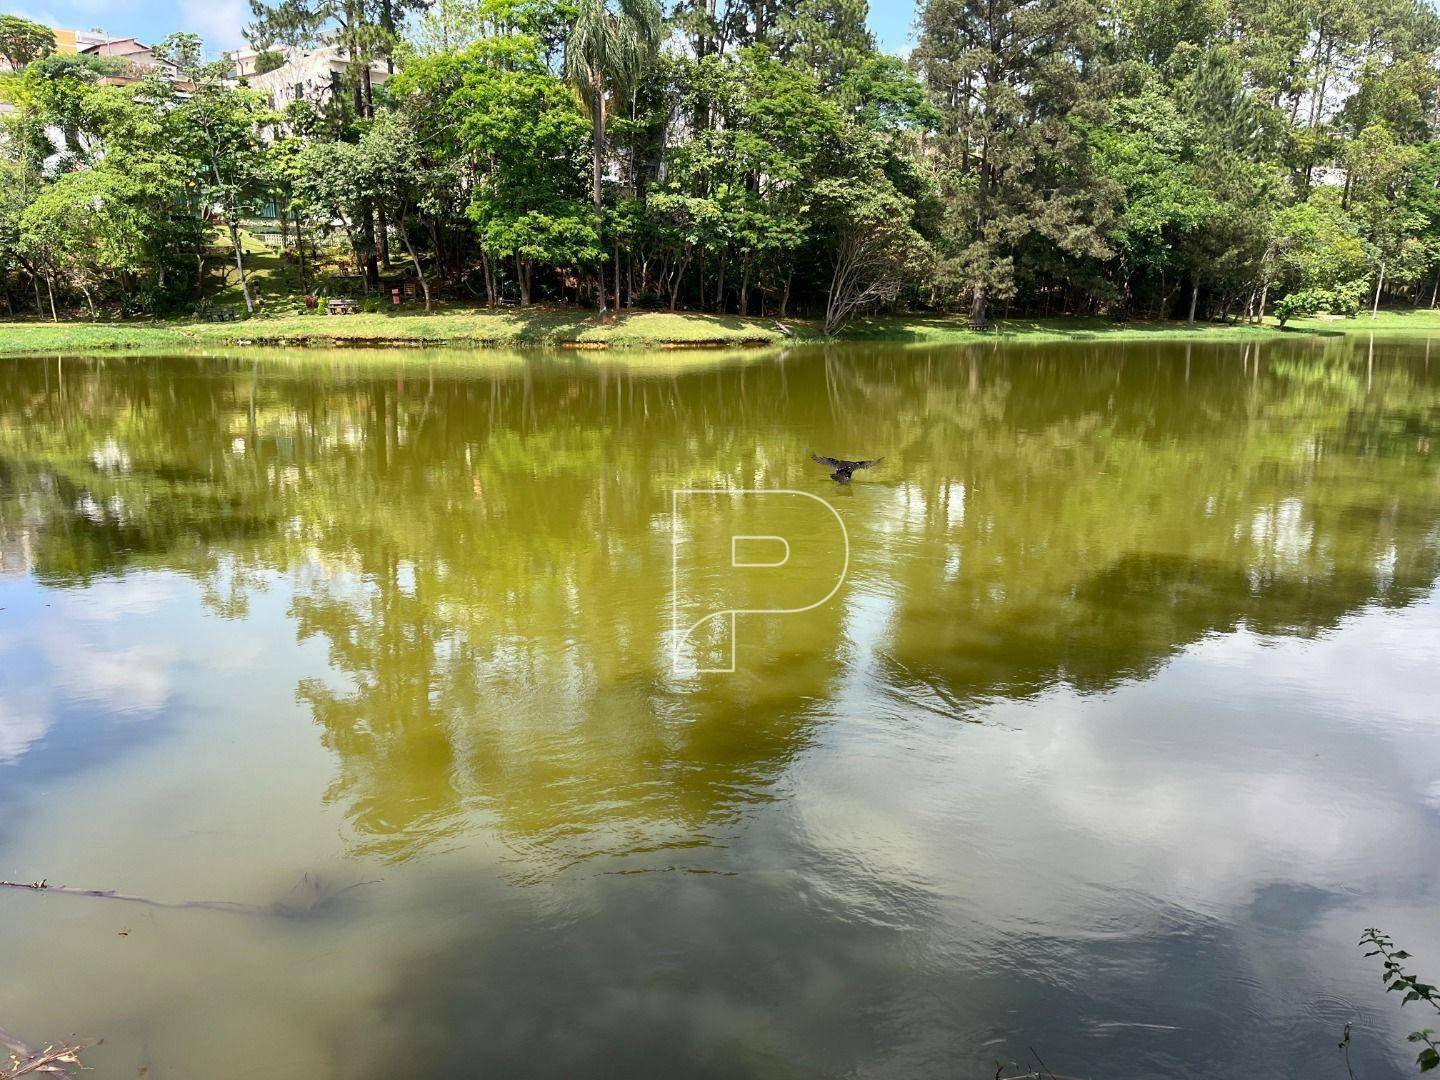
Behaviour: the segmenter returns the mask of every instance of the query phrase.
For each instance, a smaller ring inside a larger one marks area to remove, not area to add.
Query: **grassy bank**
[[[782,328],[775,320],[687,313],[639,312],[624,314],[612,324],[598,326],[590,312],[567,308],[489,310],[452,306],[428,315],[416,313],[365,313],[348,316],[301,315],[265,316],[234,323],[205,323],[186,320],[106,322],[0,322],[0,354],[51,353],[103,349],[159,351],[241,346],[318,347],[544,347],[653,349],[763,345],[820,338],[815,324],[791,319]],[[1206,340],[1303,335],[1440,334],[1440,312],[1426,311],[1381,313],[1378,318],[1300,320],[1281,330],[1271,319],[1262,326],[1141,322],[1118,323],[1099,318],[1015,319],[998,322],[989,332],[970,331],[959,318],[917,316],[876,318],[853,323],[841,336],[847,340],[941,345],[996,341],[1139,340]]]
[[[772,343],[785,337],[772,321],[706,315],[641,312],[624,315],[610,325],[597,325],[593,314],[570,308],[509,309],[445,308],[427,316],[422,313],[359,313],[342,317],[316,314],[259,317],[227,324],[191,321],[65,322],[0,322],[0,353],[51,352],[103,348],[159,350],[214,346],[333,346],[362,345],[394,347],[452,346],[459,347],[605,347],[728,346]]]
[[[1422,310],[1414,311],[1382,311],[1373,320],[1368,314],[1352,319],[1330,317],[1293,320],[1282,329],[1272,317],[1259,324],[1198,323],[1192,327],[1182,322],[1135,320],[1121,323],[1102,317],[1065,317],[1041,319],[1013,319],[997,321],[988,332],[967,330],[963,319],[920,316],[864,320],[853,323],[843,335],[848,339],[933,344],[965,344],[985,340],[1046,342],[1101,340],[1210,340],[1268,338],[1302,335],[1336,336],[1377,334],[1408,335],[1440,334],[1440,311]]]

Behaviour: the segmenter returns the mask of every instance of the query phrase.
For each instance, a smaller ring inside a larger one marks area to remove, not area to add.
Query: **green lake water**
[[[182,1080],[440,1077],[994,1077],[997,1060],[1078,1077],[1344,1076],[1336,1042],[1353,1022],[1351,1062],[1364,1080],[1412,1073],[1414,1005],[1403,1014],[1356,943],[1365,926],[1383,926],[1440,982],[1440,343],[1300,338],[1258,343],[839,348],[619,363],[560,355],[57,357],[0,360],[0,878],[112,890],[161,902],[228,901],[220,910],[0,889],[0,1026],[38,1043],[74,1034],[105,1039],[85,1057],[95,1076]],[[808,455],[885,458],[842,488]]]

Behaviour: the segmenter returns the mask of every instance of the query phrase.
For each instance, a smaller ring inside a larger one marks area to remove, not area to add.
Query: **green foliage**
[[[19,217],[19,250],[48,275],[66,277],[82,290],[93,309],[93,294],[108,276],[131,280],[143,270],[142,259],[152,227],[146,189],[139,179],[105,162],[95,168],[69,173],[44,189]]]
[[[262,75],[278,69],[286,63],[285,54],[278,50],[264,50],[257,53],[255,60],[255,74]]]
[[[868,32],[866,0],[735,0],[723,5],[683,0],[667,23],[658,0],[253,0],[249,35],[263,72],[284,58],[277,46],[341,45],[354,61],[334,84],[273,114],[190,34],[171,34],[155,48],[196,89],[180,91],[163,68],[138,77],[110,58],[55,53],[47,30],[12,15],[0,19],[0,153],[0,283],[13,303],[42,279],[60,300],[159,312],[195,301],[223,262],[246,274],[242,227],[274,205],[283,218],[268,229],[300,278],[363,266],[366,292],[398,267],[450,297],[663,303],[722,312],[823,315],[832,327],[869,308],[965,309],[981,325],[995,309],[1035,315],[1106,312],[1192,319],[1341,312],[1380,303],[1420,305],[1440,292],[1440,19],[1424,0],[1310,2],[1181,0],[924,0],[911,57],[885,55]],[[114,256],[82,264],[42,225],[90,183],[145,226],[136,244],[121,225]],[[40,197],[29,244],[22,243],[21,219]]]
[[[1100,16],[1090,0],[930,0],[921,11],[921,39],[914,56],[934,100],[945,110],[938,138],[939,183],[945,199],[940,283],[947,291],[970,295],[972,322],[984,323],[990,301],[1016,295],[1015,260],[1037,243],[1076,259],[1106,259],[1112,254],[1106,240],[1113,199],[1107,184],[1094,175],[1083,132],[1084,91],[1079,63],[1094,52],[1092,29]]]
[[[1367,928],[1360,941],[1361,947],[1372,946],[1366,957],[1378,956],[1382,958],[1383,972],[1382,976],[1387,992],[1402,991],[1401,1005],[1418,1002],[1440,1012],[1440,993],[1435,986],[1421,981],[1405,968],[1404,961],[1411,958],[1409,952],[1396,948],[1393,940],[1377,928]],[[1433,1028],[1424,1028],[1407,1035],[1407,1041],[1422,1045],[1417,1057],[1417,1066],[1421,1073],[1440,1067],[1440,1043]]]
[[[835,89],[855,76],[859,69],[871,61],[875,53],[875,42],[867,27],[868,0],[797,0],[783,6],[777,22],[777,46],[781,55],[812,75],[824,90]]]
[[[489,258],[514,261],[525,298],[529,298],[530,268],[536,263],[570,267],[589,265],[600,257],[596,220],[585,203],[584,165],[590,132],[572,90],[547,69],[534,38],[517,34],[478,43],[462,53],[420,59],[397,83],[396,94],[411,112],[421,111],[446,129],[451,152],[471,178],[464,210],[477,228],[480,248]]]
[[[1321,311],[1352,318],[1357,315],[1366,299],[1367,285],[1362,279],[1327,287],[1306,287],[1286,294],[1275,302],[1274,313],[1282,328],[1289,320],[1309,316]]]
[[[54,35],[48,27],[13,14],[0,14],[0,56],[12,70],[22,69],[35,60],[53,53],[55,46]]]

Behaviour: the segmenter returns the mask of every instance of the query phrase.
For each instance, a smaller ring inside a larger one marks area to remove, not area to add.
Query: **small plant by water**
[[[1409,953],[1396,947],[1392,939],[1377,928],[1367,928],[1360,941],[1361,946],[1374,946],[1366,955],[1383,957],[1383,978],[1388,992],[1403,991],[1402,1006],[1414,1001],[1421,1001],[1440,1014],[1440,997],[1435,986],[1421,981],[1418,977],[1406,969],[1403,962],[1411,958]],[[1433,1028],[1424,1028],[1407,1035],[1407,1041],[1423,1045],[1417,1056],[1417,1064],[1421,1073],[1440,1067],[1440,1043]]]

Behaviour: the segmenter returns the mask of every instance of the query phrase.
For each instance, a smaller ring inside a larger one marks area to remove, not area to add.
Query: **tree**
[[[239,222],[256,211],[269,199],[274,179],[261,130],[274,120],[260,94],[229,82],[229,62],[199,63],[199,41],[176,35],[161,42],[161,52],[182,57],[182,70],[194,85],[194,90],[174,102],[172,113],[178,138],[187,139],[187,158],[192,164],[191,179],[201,206],[211,209],[228,235],[247,313],[254,313],[255,303],[246,272]]]
[[[592,202],[597,235],[603,228],[603,178],[606,149],[607,96],[614,106],[633,90],[660,45],[664,17],[656,0],[619,0],[613,11],[608,0],[582,0],[565,49],[565,71],[567,80],[578,90],[590,113],[592,129]],[[596,275],[599,310],[602,318],[607,310],[605,279],[602,273]]]
[[[511,263],[524,305],[530,303],[535,265],[581,267],[599,260],[598,228],[592,212],[586,208],[584,166],[589,133],[572,91],[546,67],[537,39],[519,33],[478,43],[461,53],[422,59],[395,80],[395,97],[413,117],[426,117],[434,127],[433,143],[466,178],[465,213],[478,229],[489,299],[497,298],[500,267]]]
[[[358,227],[368,191],[367,176],[354,143],[335,141],[316,141],[302,147],[287,170],[297,215],[319,226],[323,234],[331,231],[334,223],[338,222],[358,266],[363,256]]]
[[[453,171],[434,159],[422,143],[407,111],[392,108],[381,111],[360,140],[355,153],[361,196],[384,210],[394,225],[411,260],[422,289],[427,313],[433,309],[430,282],[411,235],[410,224],[414,218],[434,218],[443,212],[448,193],[456,187]]]
[[[255,59],[255,75],[262,75],[278,69],[286,64],[286,58],[283,51],[270,49],[257,52]]]
[[[777,51],[781,57],[814,75],[823,90],[831,91],[874,55],[875,41],[867,26],[869,0],[797,0],[782,6],[776,23]]]
[[[1197,133],[1162,87],[1152,82],[1134,94],[1115,99],[1105,123],[1092,129],[1089,136],[1097,173],[1115,186],[1119,195],[1117,213],[1107,239],[1117,254],[1122,290],[1120,306],[1128,311],[1143,283],[1158,281],[1156,315],[1166,301],[1166,280],[1178,286],[1179,252],[1187,238],[1208,227],[1215,215],[1215,205],[1202,180],[1200,165],[1196,158]]]
[[[66,174],[39,194],[19,217],[19,248],[41,269],[48,285],[52,317],[58,321],[53,285],[57,277],[81,290],[92,317],[97,317],[96,292],[108,276],[139,271],[146,235],[145,192],[136,178],[106,163],[98,167]]]
[[[0,14],[0,56],[13,71],[23,69],[35,60],[53,53],[55,48],[54,34],[48,27],[13,14]]]
[[[943,117],[938,144],[948,211],[950,274],[971,296],[971,324],[986,324],[990,300],[1014,295],[1014,256],[1021,243],[1037,236],[1067,255],[1104,259],[1111,253],[1103,238],[1112,193],[1092,173],[1073,118],[1083,116],[1086,97],[1080,64],[1094,48],[1090,35],[1098,16],[1090,0],[929,0],[920,12],[921,37],[913,56]]]
[[[924,264],[925,242],[910,225],[912,206],[893,187],[837,181],[822,181],[816,193],[817,201],[830,202],[837,221],[832,273],[826,301],[824,331],[831,335],[857,311],[873,305],[895,303],[901,288],[912,280]]]
[[[1326,185],[1312,190],[1305,202],[1282,208],[1275,214],[1264,282],[1267,291],[1272,283],[1283,292],[1275,307],[1282,326],[1290,317],[1324,309],[1352,314],[1363,300],[1367,254],[1358,223],[1343,208],[1340,191]],[[1265,300],[1262,294],[1258,311],[1263,315]]]
[[[1371,316],[1377,312],[1388,274],[1397,275],[1402,281],[1427,266],[1426,253],[1417,235],[1425,223],[1424,217],[1402,197],[1410,185],[1412,171],[1420,159],[1417,149],[1400,142],[1384,124],[1373,124],[1363,129],[1347,150],[1349,209],[1361,224],[1375,278]]]

